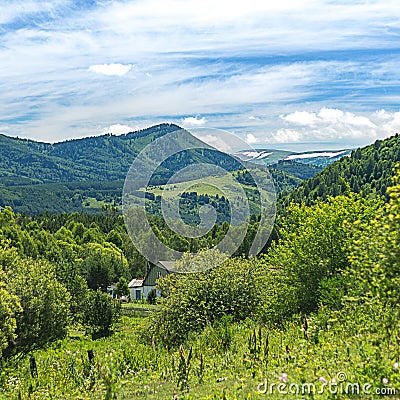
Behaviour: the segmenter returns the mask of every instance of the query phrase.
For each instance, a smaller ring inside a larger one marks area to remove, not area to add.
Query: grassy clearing
[[[396,363],[399,359],[398,337],[383,342],[379,333],[375,335],[353,332],[339,321],[333,321],[324,329],[317,328],[310,319],[306,329],[301,321],[289,323],[284,329],[271,329],[256,327],[251,323],[229,324],[206,328],[205,332],[190,338],[181,348],[168,351],[154,343],[146,345],[139,342],[136,332],[145,319],[123,317],[112,337],[94,341],[76,334],[47,349],[35,353],[38,369],[38,377],[31,378],[28,357],[17,361],[1,372],[2,389],[0,398],[5,399],[218,399],[258,399],[266,397],[292,399],[305,397],[327,399],[363,398],[368,399],[376,398],[376,390],[387,390],[394,387],[400,394],[400,378]],[[362,389],[362,385],[368,384],[370,393],[352,396],[339,391],[346,389],[347,383],[357,385]],[[279,394],[278,384],[284,384],[284,390],[301,391],[297,393]],[[95,356],[92,362],[88,361],[87,350],[93,350]],[[329,383],[339,392],[332,395]],[[302,394],[301,390],[315,392]],[[266,389],[273,394],[261,393]]]
[[[232,184],[233,179],[231,174],[226,174],[222,176],[211,176],[209,177],[191,181],[158,186],[147,188],[147,191],[166,198],[175,197],[181,193],[186,192],[196,192],[200,195],[216,196],[217,194],[220,196],[230,197],[232,193],[237,194]],[[251,186],[245,185],[241,185],[244,189],[255,190]],[[218,188],[222,188],[227,192],[225,192]]]

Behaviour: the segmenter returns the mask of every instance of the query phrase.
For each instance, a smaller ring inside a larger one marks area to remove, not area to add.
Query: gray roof
[[[173,267],[176,261],[159,261],[158,264],[160,266],[168,271],[172,271],[174,269]]]

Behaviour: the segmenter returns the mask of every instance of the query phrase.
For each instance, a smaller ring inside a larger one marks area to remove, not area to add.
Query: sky
[[[131,1],[85,0],[0,0],[0,133],[49,142],[108,133],[121,134],[164,122],[172,122],[188,129],[209,128],[224,129],[234,133],[255,148],[301,149],[306,150],[351,148],[368,144],[400,131],[400,2],[396,0],[335,1],[325,0],[135,0]]]

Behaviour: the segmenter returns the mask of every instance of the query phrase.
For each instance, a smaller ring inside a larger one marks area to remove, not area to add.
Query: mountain
[[[305,180],[313,177],[319,172],[323,170],[323,167],[311,164],[306,164],[302,163],[292,160],[281,160],[269,166],[270,171],[279,170],[296,177],[302,180]]]
[[[352,150],[351,149],[347,149],[336,151],[332,151],[304,152],[300,153],[273,149],[257,149],[253,151],[245,150],[234,153],[236,156],[245,161],[249,161],[269,165],[273,165],[282,161],[295,161],[302,164],[307,164],[322,167],[326,166],[346,156],[349,156]]]
[[[310,204],[318,198],[323,200],[330,196],[335,196],[343,194],[350,189],[351,191],[365,195],[375,194],[387,197],[386,188],[392,184],[393,171],[396,163],[400,162],[400,136],[397,134],[385,140],[377,140],[374,144],[352,151],[349,157],[343,157],[339,160],[329,165],[312,178],[305,181],[297,188],[282,199],[286,205],[292,201]]]
[[[165,185],[174,173],[183,169],[187,166],[198,163],[217,165],[227,171],[236,171],[244,168],[237,159],[215,150],[175,124],[161,124],[139,131],[117,136],[111,134],[50,144],[0,135],[1,156],[0,161],[0,206],[10,205],[17,212],[36,214],[46,211],[55,213],[76,211],[97,212],[106,204],[120,205],[125,177],[134,159],[148,144],[165,135],[179,130],[178,136],[157,147],[157,154],[167,154],[174,140],[189,143],[195,147],[198,143],[203,148],[185,151],[185,155],[177,154],[168,158],[158,167],[151,154],[147,154],[142,160],[142,164],[136,172],[139,178],[145,170],[155,169],[150,185]],[[288,173],[283,167],[270,170],[278,192],[288,192],[299,185],[302,181],[299,177]],[[195,178],[190,175],[180,179],[189,181]]]
[[[139,131],[117,136],[111,134],[50,144],[0,135],[0,206],[11,205],[16,212],[36,214],[48,211],[53,213],[68,212],[98,212],[106,204],[120,205],[125,177],[134,159],[148,144],[169,133],[179,130],[180,134],[176,140],[185,140],[194,145],[199,142],[204,149],[186,151],[184,156],[178,154],[167,159],[156,168],[150,183],[154,185],[164,185],[174,173],[192,164],[201,163],[216,165],[228,171],[240,170],[244,167],[234,158],[205,145],[188,132],[173,124],[161,124]],[[383,141],[376,141],[373,145],[352,151],[294,153],[285,151],[264,149],[251,152],[244,152],[235,153],[245,162],[268,164],[277,191],[281,196],[283,202],[302,201],[309,203],[319,197],[323,199],[330,195],[337,195],[347,191],[347,185],[356,192],[384,194],[392,176],[392,170],[396,161],[400,161],[399,138],[398,135]],[[156,165],[150,153],[141,166],[144,170]],[[195,179],[192,175],[180,178],[186,182]],[[163,154],[169,149],[160,147],[159,151]],[[322,171],[322,164],[331,163]],[[142,175],[140,167],[136,175]]]
[[[15,138],[0,135],[0,147],[2,151],[2,156],[0,160],[0,183],[7,186],[34,183],[72,182],[83,181],[109,181],[124,180],[132,161],[142,149],[152,141],[166,134],[182,128],[171,124],[162,124],[144,130],[119,136],[109,134],[105,135],[50,144]]]

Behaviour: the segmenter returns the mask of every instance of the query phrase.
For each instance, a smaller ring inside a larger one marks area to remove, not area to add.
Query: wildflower
[[[382,381],[383,384],[388,384],[389,380],[387,378],[383,378]]]
[[[397,370],[398,370],[399,366],[399,364],[400,363],[396,362],[394,364],[394,369]]]
[[[336,378],[334,378],[336,377],[332,378],[331,383],[335,384],[336,382]]]
[[[66,352],[67,355],[70,355],[71,353],[70,349],[69,351],[68,349]]]
[[[281,377],[279,377],[279,380],[283,381],[285,384],[287,381],[287,375],[286,373],[282,373]]]
[[[325,383],[328,381],[323,377],[321,376],[319,379],[320,382]]]

